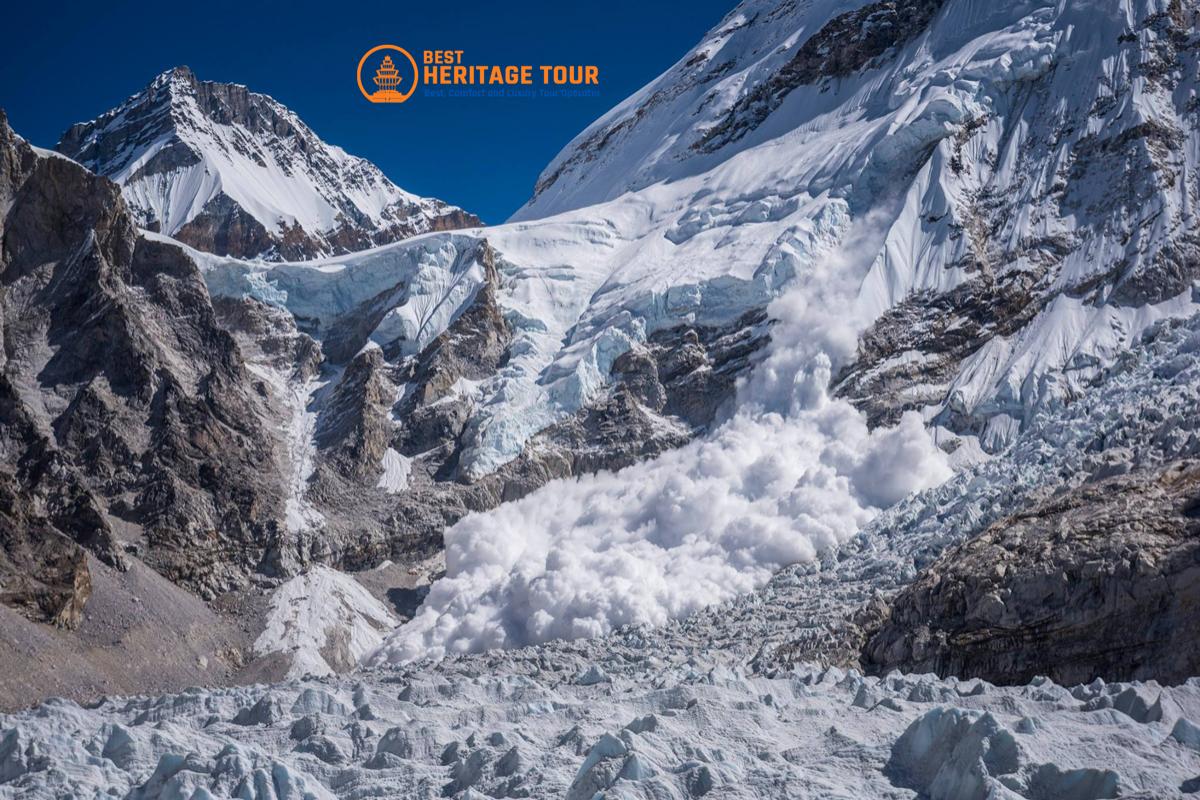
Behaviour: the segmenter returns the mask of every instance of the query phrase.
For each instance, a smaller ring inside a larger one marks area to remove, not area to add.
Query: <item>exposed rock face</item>
[[[325,455],[327,468],[333,468],[343,477],[353,482],[361,482],[377,472],[393,427],[388,412],[395,393],[382,374],[385,364],[380,348],[368,348],[356,355],[343,373],[319,419],[315,441]]]
[[[214,309],[222,326],[232,334],[247,363],[262,362],[293,377],[303,380],[313,377],[319,370],[323,355],[321,345],[309,336],[298,331],[294,319],[287,312],[251,298],[218,297],[211,298]],[[255,387],[257,393],[265,394],[268,390],[258,382]]]
[[[1177,684],[1200,671],[1200,463],[1186,460],[1155,471],[1140,472],[1091,483],[995,524],[977,538],[947,552],[892,601],[889,615],[863,649],[863,664],[881,673],[892,669],[981,678],[997,683],[1024,683],[1041,674],[1063,683],[1150,678]]]
[[[75,125],[64,134],[56,149],[121,185],[138,225],[170,235],[200,250],[238,257],[296,260],[357,251],[422,233],[480,225],[478,217],[438,200],[411,195],[393,184],[373,165],[326,144],[292,112],[270,98],[238,85],[201,81],[185,66],[166,72],[119,107],[90,122]]]
[[[655,368],[647,374],[629,367],[630,363],[649,365],[636,349],[617,361],[613,370],[638,393],[643,404],[661,413],[679,417],[697,430],[705,430],[716,421],[725,404],[731,401],[736,389],[736,380],[752,366],[754,357],[768,342],[770,322],[764,309],[749,312],[727,328],[683,326],[658,332],[652,335],[646,348]]]
[[[946,293],[925,292],[912,295],[880,317],[860,338],[856,357],[834,380],[834,392],[859,406],[872,425],[894,425],[903,412],[941,402],[945,386],[953,380],[962,362],[992,338],[1009,336],[1020,331],[1044,306],[1046,301],[1034,276],[1021,272],[997,278],[986,273]],[[952,408],[944,418],[956,432],[984,435],[983,427],[978,421],[956,417]],[[920,357],[910,360],[899,356],[905,353],[921,353]]]
[[[253,390],[233,339],[219,326],[198,270],[179,247],[139,238],[117,186],[62,157],[37,155],[0,120],[0,196],[5,199],[0,277],[0,316],[4,347],[0,388],[3,427],[0,470],[10,470],[9,489],[29,507],[13,502],[7,512],[17,533],[9,553],[14,568],[21,567],[23,547],[50,547],[53,533],[83,547],[111,566],[121,566],[128,550],[168,577],[208,597],[243,584],[277,533],[280,504],[271,438],[263,423],[265,408]],[[71,625],[86,596],[86,569],[37,579],[47,586],[75,583],[69,609],[43,613]],[[56,563],[79,565],[77,548],[59,543]]]
[[[83,609],[91,593],[91,578],[84,550],[44,518],[37,517],[13,476],[0,471],[0,576],[0,602],[17,609],[35,621],[48,622],[67,628],[77,628],[82,620]]]
[[[301,258],[307,249],[317,253],[316,243],[296,229],[286,229],[284,234],[287,244],[281,248],[262,223],[225,194],[219,194],[203,206],[199,213],[176,231],[174,235],[178,240],[203,251],[239,257],[255,257],[278,249],[281,255],[294,254]],[[157,220],[147,220],[146,227],[154,231],[161,227]]]
[[[447,330],[438,336],[422,353],[408,379],[415,387],[411,392],[413,409],[430,406],[449,394],[455,383],[460,380],[481,380],[491,376],[504,365],[512,335],[498,303],[496,293],[499,281],[493,250],[483,241],[477,249],[477,259],[484,269],[484,282],[470,305]]]

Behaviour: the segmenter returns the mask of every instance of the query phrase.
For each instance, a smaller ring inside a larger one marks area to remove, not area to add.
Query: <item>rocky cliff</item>
[[[262,400],[253,389],[235,342],[217,321],[197,267],[178,246],[140,237],[116,185],[63,157],[33,150],[3,123],[1,127],[5,207],[0,275],[3,342],[4,467],[21,502],[13,508],[41,531],[83,547],[111,566],[119,566],[132,553],[174,580],[208,597],[244,583],[277,534],[281,502],[273,465],[274,446]],[[83,575],[75,581],[87,591]]]
[[[59,154],[30,147],[3,122],[2,131],[3,260],[0,264],[0,327],[4,344],[0,390],[0,518],[3,522],[0,600],[32,621],[86,631],[79,648],[93,639],[88,608],[97,563],[104,567],[102,607],[109,608],[126,570],[146,568],[231,615],[197,657],[238,669],[255,658],[242,633],[223,630],[254,609],[260,592],[318,563],[363,570],[394,558],[407,565],[440,553],[442,531],[465,515],[523,496],[552,480],[625,466],[686,442],[710,425],[765,341],[768,326],[761,311],[719,326],[691,325],[665,329],[622,355],[612,367],[614,379],[557,419],[549,419],[520,446],[517,457],[482,473],[468,473],[462,459],[478,420],[480,398],[469,389],[503,375],[521,344],[513,332],[524,324],[500,304],[505,266],[486,240],[465,239],[452,267],[461,279],[438,324],[413,331],[392,327],[398,309],[420,307],[429,300],[419,281],[384,266],[382,283],[334,314],[303,315],[245,293],[224,292],[219,270],[200,253],[165,237],[142,233],[120,186]],[[135,627],[150,619],[140,611],[129,618]],[[96,656],[71,651],[72,663]]]
[[[1191,461],[1093,482],[995,523],[980,535],[945,553],[891,603],[886,621],[865,645],[863,662],[870,669],[885,672],[891,669],[985,678],[995,683],[1020,684],[1040,674],[1067,685],[1095,680],[1154,679],[1175,685],[1200,672],[1200,625],[1196,613],[1200,598],[1200,469]]]

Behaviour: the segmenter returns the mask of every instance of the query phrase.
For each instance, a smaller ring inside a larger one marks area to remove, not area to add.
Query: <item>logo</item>
[[[366,52],[359,61],[357,75],[358,86],[363,95],[372,103],[402,103],[408,100],[416,90],[418,79],[418,68],[415,60],[408,51],[398,46],[385,44],[374,47]],[[364,69],[368,74],[368,82],[376,88],[373,92],[369,92],[364,84]],[[382,51],[394,51],[397,55],[393,59],[393,53],[389,52],[379,55]]]
[[[423,86],[422,97],[450,97],[599,97],[599,69],[596,65],[475,63],[460,49],[427,49],[416,51],[421,54],[421,67],[409,51],[396,45],[386,44],[372,47],[360,59],[357,70],[357,84],[363,96],[372,103],[404,103],[412,97],[419,85]]]

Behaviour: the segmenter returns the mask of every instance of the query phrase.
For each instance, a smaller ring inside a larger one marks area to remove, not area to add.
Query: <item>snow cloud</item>
[[[951,475],[943,455],[931,443],[917,413],[906,414],[895,428],[869,431],[863,417],[848,403],[828,396],[834,366],[853,354],[861,323],[855,321],[853,298],[884,226],[872,217],[849,229],[836,255],[827,254],[769,309],[776,323],[766,357],[739,389],[737,411],[706,438],[625,470],[554,482],[520,501],[465,518],[446,532],[447,574],[435,584],[415,619],[397,631],[373,657],[376,663],[524,645],[555,639],[599,636],[627,623],[661,624],[762,585],[780,567],[813,559],[850,538],[882,509],[913,491],[936,485]]]

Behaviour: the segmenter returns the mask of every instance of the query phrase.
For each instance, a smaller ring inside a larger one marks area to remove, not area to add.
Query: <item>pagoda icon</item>
[[[376,72],[373,81],[379,89],[371,95],[371,99],[376,102],[402,102],[404,98],[397,88],[402,79],[390,55],[386,55]]]

